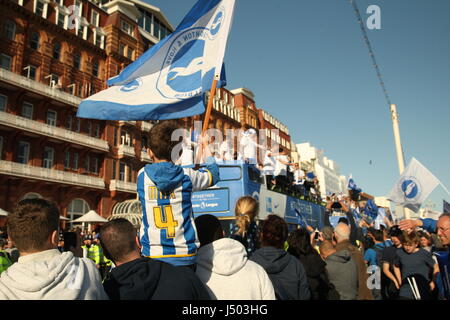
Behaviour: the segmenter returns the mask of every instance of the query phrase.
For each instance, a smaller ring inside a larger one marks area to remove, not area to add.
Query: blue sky
[[[235,15],[225,57],[228,84],[227,89],[246,87],[253,91],[256,103],[288,126],[294,143],[308,142],[325,151],[325,155],[337,162],[345,175],[352,173],[354,180],[365,192],[377,196],[386,195],[399,177],[389,110],[365,45],[351,5],[347,0],[284,0],[280,1],[256,0],[236,0]],[[450,187],[450,18],[450,0],[358,0],[357,4],[365,21],[370,15],[365,13],[368,5],[378,5],[381,10],[381,30],[367,30],[392,103],[396,103],[400,118],[400,128],[406,164],[414,157],[424,164],[445,186]],[[161,9],[175,28],[197,0],[145,0]],[[450,196],[440,186],[429,197],[436,205],[436,209],[442,212],[442,199],[450,200]]]

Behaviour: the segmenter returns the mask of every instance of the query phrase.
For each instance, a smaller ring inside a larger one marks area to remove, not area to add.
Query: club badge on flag
[[[109,88],[95,94],[82,101],[78,108],[77,117],[106,120],[157,120],[182,118],[200,114],[205,111],[204,102],[204,93],[211,88],[213,80],[218,80],[218,86],[223,85],[224,76],[223,61],[228,36],[231,26],[235,0],[199,0],[186,16],[174,32],[149,49],[135,61],[126,67],[119,75],[108,80]]]
[[[401,176],[389,194],[388,199],[412,210],[417,212],[423,202],[429,195],[441,182],[425,167],[413,157],[410,163]]]

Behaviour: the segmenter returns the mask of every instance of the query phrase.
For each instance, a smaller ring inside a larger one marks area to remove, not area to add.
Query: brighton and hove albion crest
[[[405,200],[408,202],[416,202],[416,200],[420,197],[421,193],[421,187],[420,183],[416,178],[412,177],[404,177],[404,178],[400,180],[397,187],[401,190],[401,192],[404,196]]]
[[[171,43],[163,63],[157,83],[157,90],[165,97],[171,99],[184,99],[196,96],[202,94],[202,83],[204,78],[212,78],[215,68],[215,61],[208,60],[208,49],[222,28],[225,15],[225,10],[222,6],[212,20],[210,24],[205,27],[196,27],[188,28],[173,39]]]

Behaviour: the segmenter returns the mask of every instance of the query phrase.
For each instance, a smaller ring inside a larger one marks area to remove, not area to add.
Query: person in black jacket
[[[145,257],[141,257],[139,239],[137,235],[137,231],[129,221],[125,219],[114,219],[107,223],[101,228],[100,235],[100,240],[105,256],[114,262],[115,266],[107,276],[103,284],[105,291],[111,300],[210,300],[211,298],[207,290],[191,268],[187,267],[176,267],[161,261]]]
[[[284,250],[283,247],[288,235],[288,230],[287,225],[283,218],[272,214],[267,217],[262,224],[260,236],[261,240],[261,248],[255,251],[250,259],[263,267],[271,279],[275,292],[277,300],[310,300],[310,292],[305,270],[302,264],[299,260]]]
[[[336,294],[331,283],[329,281],[325,268],[326,264],[315,249],[311,245],[310,235],[306,229],[301,228],[291,232],[287,240],[289,245],[288,250],[289,253],[298,258],[303,265],[305,269],[311,293],[311,300],[322,300],[333,299],[337,296],[330,296]]]

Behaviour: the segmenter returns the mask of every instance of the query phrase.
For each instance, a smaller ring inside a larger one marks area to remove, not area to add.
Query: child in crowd
[[[236,224],[232,232],[231,238],[239,241],[243,244],[246,249],[248,258],[250,257],[255,250],[259,248],[259,240],[258,228],[255,221],[259,209],[259,205],[257,201],[250,196],[245,196],[238,199],[235,209],[236,220]]]
[[[435,286],[434,282],[439,271],[437,264],[430,253],[419,247],[420,239],[416,232],[407,233],[405,231],[403,234],[402,244],[403,250],[397,250],[397,256],[394,262],[394,272],[398,282],[401,284],[399,295],[401,299],[417,299],[426,300],[430,298],[430,294]],[[433,278],[429,277],[432,272]]]
[[[219,181],[219,168],[214,162],[207,165],[205,170],[194,170],[190,168],[183,168],[174,164],[177,159],[172,158],[172,150],[179,141],[171,141],[173,131],[179,128],[177,122],[172,120],[158,122],[150,131],[148,144],[149,148],[148,153],[153,163],[147,165],[139,171],[137,181],[137,190],[142,207],[143,216],[140,232],[140,239],[142,247],[141,252],[143,256],[161,260],[176,266],[195,266],[197,251],[199,244],[195,227],[191,200],[192,192],[210,187]]]

